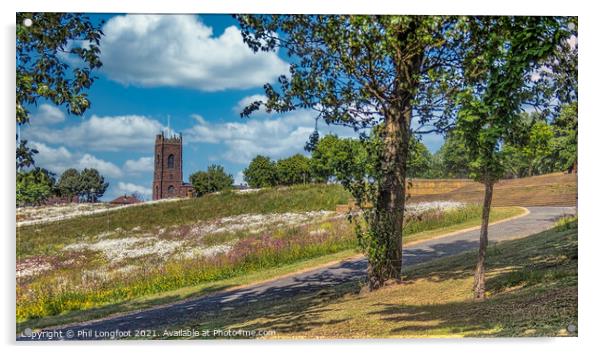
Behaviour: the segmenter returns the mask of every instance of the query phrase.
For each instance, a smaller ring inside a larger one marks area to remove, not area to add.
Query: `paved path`
[[[80,330],[105,331],[121,330],[122,331],[142,329],[161,328],[192,318],[202,318],[204,313],[220,311],[247,305],[251,302],[264,302],[305,293],[312,293],[339,284],[364,278],[366,274],[367,264],[366,259],[346,261],[339,264],[285,277],[240,289],[228,291],[142,311],[60,328],[65,332],[70,329],[76,333]],[[567,214],[574,214],[575,207],[528,207],[530,213],[525,216],[490,226],[489,237],[491,243],[531,235],[551,228],[557,218]],[[415,264],[477,248],[479,241],[479,230],[473,230],[414,244],[405,248],[403,252],[403,264],[408,265]]]

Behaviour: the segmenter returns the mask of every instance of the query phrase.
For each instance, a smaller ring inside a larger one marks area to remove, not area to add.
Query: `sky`
[[[68,168],[97,168],[110,185],[102,200],[110,200],[120,195],[138,192],[150,200],[152,180],[154,138],[162,132],[174,132],[183,134],[183,172],[185,177],[212,164],[222,165],[238,184],[243,182],[242,171],[258,153],[277,159],[305,152],[303,148],[315,126],[315,112],[300,110],[280,115],[259,112],[248,118],[241,118],[239,114],[244,106],[262,97],[264,83],[276,83],[277,77],[288,72],[287,57],[282,53],[254,53],[244,44],[235,20],[225,15],[141,15],[104,14],[90,16],[93,22],[105,21],[100,45],[102,68],[94,72],[97,79],[88,91],[91,106],[82,117],[68,115],[65,109],[45,102],[27,108],[31,111],[30,125],[21,127],[21,136],[40,152],[35,158],[37,166],[45,168],[58,175]],[[358,136],[350,129],[318,121],[320,135],[331,133],[346,137]],[[432,153],[441,146],[443,139],[440,135],[423,136],[423,141]],[[77,65],[73,58],[65,57],[65,61]]]

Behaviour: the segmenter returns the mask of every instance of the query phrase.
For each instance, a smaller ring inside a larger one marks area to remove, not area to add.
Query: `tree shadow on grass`
[[[574,286],[543,289],[539,288],[524,288],[511,293],[500,294],[494,298],[479,302],[471,301],[452,302],[441,304],[419,305],[379,304],[379,310],[373,311],[371,315],[379,316],[383,322],[394,322],[397,326],[390,330],[390,335],[418,336],[430,333],[437,335],[456,335],[472,337],[489,336],[503,337],[516,336],[542,336],[577,335],[566,331],[567,326],[577,323],[577,290]]]
[[[487,287],[490,297],[484,301],[471,300],[422,305],[394,304],[374,304],[379,308],[371,313],[382,320],[400,325],[391,330],[391,334],[418,335],[429,332],[468,336],[543,336],[576,335],[576,332],[567,332],[567,326],[577,322],[577,231],[552,229],[526,238],[501,243],[488,249],[487,268]],[[476,256],[474,251],[425,265],[410,271],[406,275],[406,282],[411,283],[421,279],[431,282],[471,278],[474,271],[472,257]]]

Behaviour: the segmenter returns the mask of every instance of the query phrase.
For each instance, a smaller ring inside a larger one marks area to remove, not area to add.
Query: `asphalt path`
[[[52,339],[104,339],[94,338],[94,333],[109,334],[105,339],[111,339],[110,333],[120,337],[120,333],[132,333],[141,329],[165,328],[194,319],[202,319],[204,314],[230,310],[250,303],[272,301],[307,293],[312,293],[347,282],[366,279],[367,261],[363,257],[329,266],[291,275],[233,290],[229,290],[140,311],[135,313],[119,314],[106,318],[57,328],[49,329],[62,334]],[[490,244],[506,240],[529,236],[551,228],[559,217],[575,213],[575,207],[529,207],[527,215],[491,225],[489,229]],[[479,229],[474,229],[420,242],[405,247],[403,251],[403,265],[413,265],[479,248]],[[32,340],[19,334],[17,340]]]

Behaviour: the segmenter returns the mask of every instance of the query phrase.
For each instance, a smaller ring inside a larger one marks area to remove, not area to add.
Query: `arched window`
[[[161,155],[157,154],[156,163],[158,165],[160,165],[160,156]]]
[[[171,184],[168,188],[168,194],[170,195],[174,195],[175,193],[175,187],[172,185]]]
[[[170,154],[168,157],[168,168],[174,168],[174,164],[175,158],[173,154]]]

